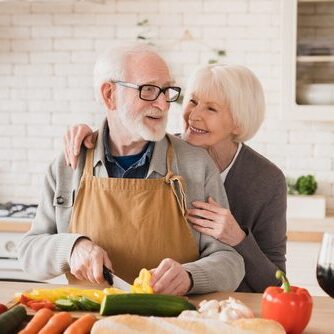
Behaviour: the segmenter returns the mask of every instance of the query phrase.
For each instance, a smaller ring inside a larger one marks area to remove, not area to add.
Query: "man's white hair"
[[[126,64],[127,57],[131,55],[137,54],[148,53],[153,53],[158,54],[156,50],[152,47],[145,44],[134,44],[130,45],[122,46],[117,46],[109,49],[102,53],[97,59],[94,69],[94,85],[95,97],[98,102],[102,102],[101,87],[104,82],[122,80],[124,80],[124,72]]]
[[[228,106],[234,121],[240,128],[240,133],[234,139],[235,142],[242,142],[248,140],[254,136],[260,127],[263,121],[265,112],[265,101],[263,89],[261,84],[253,72],[245,66],[235,65],[216,64],[214,65],[207,65],[200,68],[193,73],[189,80],[185,94],[184,102],[184,108],[194,94],[212,101]]]

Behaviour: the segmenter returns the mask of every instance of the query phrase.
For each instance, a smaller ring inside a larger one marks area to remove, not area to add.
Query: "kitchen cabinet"
[[[283,0],[283,20],[282,24],[283,42],[282,48],[283,52],[282,95],[282,104],[284,117],[289,119],[300,120],[334,121],[334,0]]]

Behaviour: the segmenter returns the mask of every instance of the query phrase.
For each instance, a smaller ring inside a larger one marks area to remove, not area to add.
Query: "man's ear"
[[[116,108],[116,85],[113,83],[109,82],[105,82],[101,87],[101,94],[103,102],[103,103],[108,110],[115,110]]]

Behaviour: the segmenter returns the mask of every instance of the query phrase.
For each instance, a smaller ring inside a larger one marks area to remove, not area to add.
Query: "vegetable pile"
[[[17,296],[20,302],[34,310],[38,310],[42,308],[48,308],[52,310],[57,309],[69,311],[75,311],[79,310],[86,311],[97,311],[100,309],[100,305],[105,296],[109,295],[122,294],[127,293],[124,291],[113,287],[102,290],[96,289],[84,289],[69,287],[61,287],[63,288],[49,289],[34,289],[30,292],[21,293]],[[146,269],[142,269],[131,288],[131,293],[146,293],[153,294],[153,290],[151,286],[151,273]]]
[[[147,269],[142,269],[131,288],[131,294],[116,288],[107,288],[103,290],[93,289],[84,289],[69,287],[64,287],[52,289],[33,289],[32,291],[21,293],[16,296],[18,301],[22,304],[36,311],[35,315],[18,334],[52,334],[88,334],[97,318],[91,314],[86,314],[75,320],[70,312],[75,311],[98,312],[102,315],[122,314],[127,313],[144,315],[167,316],[176,316],[185,310],[194,310],[195,306],[183,298],[178,296],[154,294],[151,285],[151,274]],[[27,312],[25,307],[21,306],[17,306],[7,311],[5,305],[3,308],[4,313],[0,315],[0,333],[3,334],[17,333],[17,329],[22,328],[23,324],[27,321]],[[62,311],[56,313],[53,311]]]
[[[103,290],[91,289],[68,288],[64,287],[65,288],[47,289],[35,289],[30,292],[26,292],[19,295],[19,302],[36,311],[46,307],[51,310],[55,310],[57,309],[67,311],[99,311],[101,302],[106,295],[113,294],[121,294],[126,292],[113,288],[107,288]]]

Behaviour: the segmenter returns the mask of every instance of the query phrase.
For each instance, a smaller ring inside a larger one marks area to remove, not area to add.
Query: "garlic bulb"
[[[198,318],[209,319],[218,319],[228,323],[243,318],[253,318],[254,316],[253,311],[244,304],[239,300],[230,297],[229,299],[220,301],[214,300],[203,300],[199,305],[198,311],[184,311],[178,316],[184,319]]]

